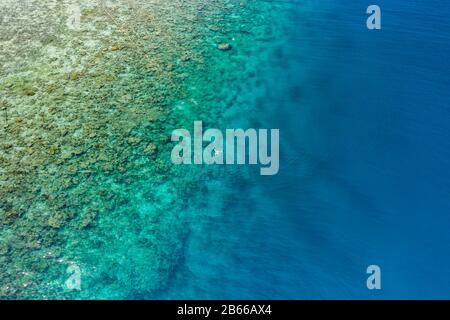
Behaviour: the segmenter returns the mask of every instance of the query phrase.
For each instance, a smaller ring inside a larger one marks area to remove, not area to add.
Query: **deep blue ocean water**
[[[186,246],[183,261],[167,288],[156,296],[164,298],[307,298],[450,298],[450,144],[450,61],[450,3],[446,1],[376,1],[382,11],[382,30],[369,31],[366,27],[366,7],[372,3],[360,1],[286,1],[281,4],[287,7],[286,31],[283,35],[286,45],[276,49],[264,65],[266,85],[250,125],[265,128],[280,128],[281,138],[280,173],[274,177],[259,176],[257,169],[246,179],[235,179],[231,193],[221,205],[217,216],[212,215],[191,229]],[[366,287],[366,267],[373,264],[380,265],[382,274],[382,290],[369,291]],[[230,127],[242,122],[237,118],[229,122]],[[224,200],[218,191],[217,202]]]

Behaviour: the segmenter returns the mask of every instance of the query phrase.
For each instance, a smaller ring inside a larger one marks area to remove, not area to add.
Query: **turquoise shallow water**
[[[0,236],[0,298],[188,299],[447,298],[450,290],[448,267],[449,157],[448,66],[449,40],[448,5],[439,1],[381,1],[383,30],[367,31],[365,5],[346,1],[199,1],[179,4],[161,1],[135,1],[136,8],[120,2],[82,1],[81,31],[67,30],[65,3],[28,1],[25,10],[6,1],[2,8],[1,41],[12,41],[9,47],[2,46],[1,98],[5,136],[1,143]],[[175,166],[169,161],[171,131],[182,126],[191,130],[194,120],[202,120],[207,128],[280,128],[280,170],[277,176],[259,176],[259,166]],[[373,263],[382,268],[382,291],[366,290],[366,268]],[[67,289],[68,265],[80,267],[81,291]],[[29,12],[31,26],[9,18]],[[228,52],[217,49],[221,42],[233,46]],[[44,30],[41,20],[53,22]]]

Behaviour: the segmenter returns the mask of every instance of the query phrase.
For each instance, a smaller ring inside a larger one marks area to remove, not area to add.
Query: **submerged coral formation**
[[[256,1],[184,0],[86,1],[3,1],[0,5],[0,123],[0,298],[131,298],[135,295],[155,292],[162,289],[181,260],[184,240],[208,189],[208,182],[220,174],[218,169],[172,165],[170,158],[172,130],[190,125],[194,119],[217,126],[224,117],[251,108],[253,102],[239,97],[249,88],[257,86],[258,58],[269,53],[253,45],[255,41],[275,41],[266,15],[259,15],[258,11],[265,10],[264,3]],[[69,265],[77,265],[81,270],[81,290],[70,290],[65,285]],[[77,4],[81,14],[79,29],[67,28],[68,8]]]

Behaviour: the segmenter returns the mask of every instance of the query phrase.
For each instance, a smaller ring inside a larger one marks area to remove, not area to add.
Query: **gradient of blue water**
[[[289,44],[272,57],[272,65],[282,65],[286,72],[267,75],[272,82],[254,124],[266,128],[281,128],[281,172],[275,177],[260,177],[255,169],[250,182],[234,186],[239,190],[228,202],[221,217],[213,217],[193,228],[187,244],[183,265],[161,297],[184,298],[450,298],[450,82],[450,18],[450,3],[446,1],[376,1],[382,7],[382,31],[366,30],[366,8],[370,3],[340,0],[316,3],[305,8],[301,2],[285,2],[292,12],[287,22],[295,32],[285,34]],[[366,267],[377,263],[382,269],[382,291],[369,291],[366,287]]]

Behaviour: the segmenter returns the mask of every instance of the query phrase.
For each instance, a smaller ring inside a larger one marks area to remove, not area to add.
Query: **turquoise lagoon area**
[[[383,30],[370,32],[366,27],[366,3],[358,1],[166,0],[20,0],[0,0],[0,299],[180,299],[411,298],[450,297],[449,180],[450,139],[449,84],[449,5],[441,1],[377,1],[383,11]],[[204,128],[280,128],[280,172],[274,176],[260,176],[258,166],[173,165],[170,159],[172,130],[182,128],[192,131],[195,120],[202,120]],[[366,290],[366,267],[375,263],[382,268],[382,291]],[[80,290],[67,280],[79,275]]]

